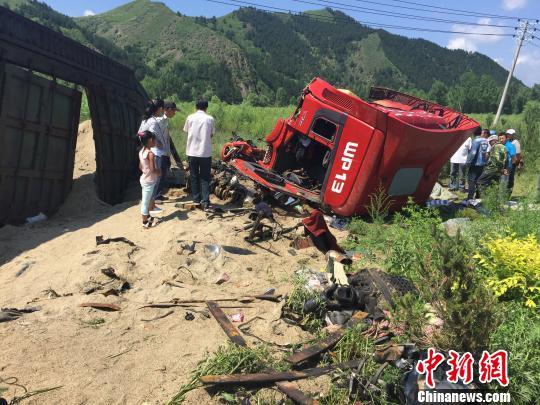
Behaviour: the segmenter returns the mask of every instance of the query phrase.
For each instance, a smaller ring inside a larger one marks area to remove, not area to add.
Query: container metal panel
[[[0,224],[22,222],[28,217],[42,212],[49,215],[55,212],[68,195],[72,185],[73,167],[81,99],[81,93],[77,90],[64,86],[11,64],[3,63],[0,67],[0,143],[3,147],[0,151]]]

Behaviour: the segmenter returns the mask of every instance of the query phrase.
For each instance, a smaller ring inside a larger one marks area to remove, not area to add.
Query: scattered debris
[[[152,318],[147,319],[143,318],[141,318],[141,321],[148,322],[149,322],[160,319],[164,318],[174,313],[174,311],[172,310],[170,310],[164,313],[165,314],[158,315]]]
[[[231,322],[227,316],[222,310],[218,304],[214,301],[208,301],[207,304],[209,310],[231,341],[240,346],[246,347],[247,343],[238,330]]]
[[[27,313],[37,312],[42,308],[36,307],[25,307],[20,309],[14,308],[2,308],[0,311],[0,323],[12,321],[18,318]]]
[[[32,217],[30,217],[26,218],[26,223],[29,224],[33,224],[47,220],[49,218],[44,213],[40,212],[39,214]]]
[[[197,241],[192,241],[191,244],[187,243],[182,243],[180,244],[181,250],[179,251],[178,252],[179,255],[182,255],[186,253],[187,251],[187,256],[194,254],[196,250],[195,249],[195,248]]]
[[[178,208],[189,210],[189,211],[194,210],[200,207],[200,204],[195,203],[191,202],[180,202],[175,204],[175,207]]]
[[[137,245],[128,239],[124,237],[117,237],[104,239],[102,235],[98,235],[97,237],[96,235],[96,245],[109,244],[113,242],[120,242],[128,244],[130,246],[134,247],[138,247]]]
[[[244,314],[240,312],[241,313],[236,313],[232,315],[229,316],[232,322],[238,322],[236,323],[243,322],[244,320]]]
[[[96,309],[107,311],[120,311],[121,309],[120,307],[114,304],[108,303],[96,303],[90,302],[88,303],[83,303],[78,306],[81,307],[90,307]]]
[[[223,249],[220,245],[205,245],[204,248],[204,255],[209,259],[213,261],[217,259],[221,254]]]
[[[335,237],[330,231],[321,211],[317,210],[313,210],[309,217],[303,219],[302,223],[304,226],[305,235],[310,237],[315,247],[322,252],[327,253],[330,249],[338,252],[345,253],[345,251],[339,246]]]
[[[319,354],[335,345],[342,338],[345,333],[345,328],[343,327],[331,334],[326,338],[313,345],[306,348],[290,356],[286,360],[290,363],[296,365]],[[370,315],[365,312],[358,311],[351,317],[350,327],[362,321]]]
[[[15,277],[19,277],[27,271],[30,267],[36,263],[35,261],[29,261],[31,262],[26,262],[21,265],[20,269],[16,272]]]
[[[281,381],[290,381],[320,376],[335,371],[357,368],[362,360],[360,359],[356,359],[343,363],[322,367],[306,369],[301,371],[273,372],[249,374],[215,375],[208,375],[198,378],[203,384],[226,385],[254,385],[269,384]]]
[[[110,355],[106,358],[113,359],[129,352],[132,350],[132,347],[129,348],[122,352],[118,353],[114,355]]]
[[[222,273],[217,279],[215,283],[219,285],[224,283],[230,280],[230,276],[226,273]]]

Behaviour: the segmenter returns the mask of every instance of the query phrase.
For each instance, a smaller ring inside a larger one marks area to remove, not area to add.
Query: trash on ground
[[[36,263],[35,261],[29,261],[31,262],[26,262],[22,264],[18,271],[16,272],[15,277],[19,277],[27,271],[30,267]]]
[[[155,317],[147,319],[143,318],[141,318],[141,321],[148,322],[149,322],[160,319],[164,318],[174,313],[174,311],[172,310],[170,310],[166,312],[165,313],[160,315],[156,315]]]
[[[124,237],[117,237],[104,239],[102,235],[98,235],[97,237],[96,235],[96,245],[109,244],[113,242],[120,242],[128,244],[128,245],[133,247],[137,247],[137,245],[128,239]]]
[[[224,283],[230,280],[230,276],[226,273],[222,273],[217,279],[215,283],[219,285]]]
[[[221,254],[223,250],[221,246],[219,245],[214,244],[212,245],[205,245],[204,248],[204,254],[208,259],[212,260],[212,261],[217,259]]]
[[[14,308],[2,308],[0,311],[0,323],[12,321],[17,319],[23,315],[29,313],[35,312],[40,310],[42,308],[36,307],[25,307],[20,309]]]
[[[39,214],[31,217],[26,218],[26,223],[29,224],[34,224],[40,222],[42,222],[48,219],[47,215],[44,215],[46,214],[40,212]]]
[[[97,303],[89,302],[87,303],[83,303],[78,306],[81,307],[90,307],[96,309],[107,311],[120,311],[121,309],[120,307],[114,304],[110,303]]]
[[[237,322],[237,323],[245,321],[244,320],[244,314],[240,312],[241,313],[236,313],[229,316],[232,322]]]

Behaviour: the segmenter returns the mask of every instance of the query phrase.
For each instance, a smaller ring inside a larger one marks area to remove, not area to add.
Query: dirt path
[[[204,212],[176,209],[172,203],[166,204],[163,221],[155,229],[143,230],[140,225],[137,188],[133,189],[128,202],[111,208],[95,198],[92,179],[92,154],[88,145],[78,146],[74,189],[64,207],[50,220],[30,226],[18,227],[6,226],[0,229],[0,307],[40,306],[41,310],[0,325],[2,352],[0,363],[0,378],[14,377],[30,391],[58,386],[62,388],[32,398],[26,403],[101,404],[159,404],[171,398],[205,354],[226,343],[227,339],[214,319],[195,313],[195,320],[189,321],[184,318],[187,309],[174,307],[174,313],[164,318],[149,322],[141,321],[166,313],[168,309],[138,309],[144,303],[180,299],[213,299],[260,293],[271,287],[284,294],[290,289],[289,279],[301,260],[314,268],[323,267],[323,257],[310,248],[291,256],[287,240],[261,244],[268,251],[246,243],[237,229],[244,223],[245,217],[207,220]],[[279,320],[280,305],[269,302],[255,302],[243,310],[246,322],[256,316],[263,318],[254,321],[252,331],[269,342],[286,343],[298,342],[307,336],[300,329],[288,326]],[[100,271],[109,267],[129,282],[131,288],[118,297],[101,295],[108,287],[88,295],[83,290],[111,280]],[[114,303],[123,309],[119,312],[106,312],[78,306],[84,302]],[[136,248],[121,242],[96,246],[96,235],[127,238],[136,244]],[[227,249],[215,261],[204,254],[205,244],[219,244]],[[207,403],[212,401],[202,389],[188,398],[188,403]],[[220,285],[214,283],[223,271],[230,275],[230,280]],[[23,389],[11,386],[5,397],[23,394]],[[182,246],[197,241],[194,254],[189,254]],[[91,131],[81,136],[80,142],[91,142]],[[297,220],[281,218],[284,225],[294,224]],[[162,283],[174,279],[181,288]],[[226,308],[225,313],[232,314],[240,310]],[[50,290],[61,296],[54,298]],[[255,345],[256,339],[247,337]]]

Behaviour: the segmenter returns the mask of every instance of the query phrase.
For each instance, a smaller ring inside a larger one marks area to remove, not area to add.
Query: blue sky
[[[493,33],[514,33],[512,28],[500,27],[500,25],[517,26],[518,18],[510,20],[478,16],[474,17],[429,12],[412,8],[427,9],[421,4],[476,12],[480,14],[491,14],[536,19],[540,19],[540,1],[536,0],[456,0],[450,2],[439,0],[406,0],[409,2],[395,0],[246,0],[247,2],[299,11],[322,8],[322,6],[306,3],[318,3],[337,8],[365,8],[361,10],[342,10],[357,20],[411,27],[420,27],[429,29],[455,31]],[[391,32],[411,37],[419,37],[427,39],[449,48],[458,48],[484,53],[490,57],[509,70],[515,52],[516,40],[510,37],[504,37],[410,31],[397,29],[387,29]],[[45,2],[58,11],[71,16],[81,16],[85,14],[98,14],[129,2],[125,0],[92,1],[88,0],[45,0]],[[529,85],[540,82],[540,39],[533,39],[524,46],[519,59],[515,75]],[[167,0],[162,1],[173,10],[192,16],[220,16],[232,11],[237,7],[209,2],[205,0]],[[374,9],[384,10],[399,13],[471,23],[495,25],[495,27],[467,25],[452,23],[436,23],[436,22],[369,14]],[[390,7],[390,5],[410,8],[410,9]],[[536,35],[540,38],[540,23]]]

